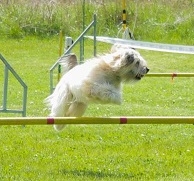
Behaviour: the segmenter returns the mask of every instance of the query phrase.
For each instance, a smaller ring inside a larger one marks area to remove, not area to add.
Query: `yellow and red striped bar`
[[[149,73],[144,76],[148,77],[194,77],[194,73]]]
[[[141,117],[136,117],[132,116],[134,117],[57,117],[53,118],[49,117],[9,117],[3,118],[5,117],[0,117],[0,125],[44,125],[63,124],[194,124],[194,117],[192,116],[169,117],[167,116],[151,116],[147,117],[139,116]]]

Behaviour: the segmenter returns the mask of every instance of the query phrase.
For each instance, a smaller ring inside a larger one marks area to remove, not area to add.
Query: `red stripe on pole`
[[[54,118],[47,118],[47,124],[54,124]]]
[[[172,76],[172,82],[175,76],[176,77],[177,77],[177,73],[173,73]]]
[[[127,124],[127,118],[121,117],[120,120],[120,124]]]

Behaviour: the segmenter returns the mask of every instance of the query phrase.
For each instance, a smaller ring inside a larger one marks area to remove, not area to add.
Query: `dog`
[[[111,49],[110,53],[95,57],[90,59],[86,61],[82,64],[78,64],[77,59],[75,54],[70,54],[62,58],[63,61],[60,62],[65,71],[62,77],[56,86],[55,90],[50,96],[45,99],[45,101],[50,109],[51,110],[50,117],[81,117],[84,113],[90,103],[96,103],[105,104],[110,103],[117,104],[121,104],[122,100],[122,82],[135,82],[140,81],[149,70],[146,62],[139,52],[125,45],[115,44]],[[62,130],[65,125],[54,125],[54,128],[58,131]]]

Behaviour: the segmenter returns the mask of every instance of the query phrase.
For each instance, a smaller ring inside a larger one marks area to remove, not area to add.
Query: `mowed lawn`
[[[15,181],[30,180],[107,180],[123,181],[124,180],[181,180],[193,180],[194,176],[194,129],[193,125],[69,125],[61,132],[57,132],[53,130],[52,126],[1,126],[0,143],[0,180],[11,180]],[[146,77],[140,82],[133,85],[123,85],[123,102],[121,106],[113,105],[90,105],[84,116],[103,116],[107,117],[114,116],[194,116],[194,96],[193,92],[194,78],[159,78]],[[58,37],[49,39],[40,39],[31,37],[20,40],[0,39],[0,52],[16,71],[28,86],[27,116],[31,117],[40,116],[47,116],[49,112],[44,105],[43,101],[49,94],[50,89],[49,84],[49,69],[59,57],[59,44]],[[150,73],[162,72],[164,73],[185,72],[189,72],[193,73],[194,68],[193,59],[193,55],[176,54],[141,50],[140,52],[147,61],[150,69]],[[8,96],[8,106],[11,108],[20,108],[21,100],[22,90],[10,73],[10,78]],[[85,58],[92,57],[92,41],[86,41],[85,46]],[[98,43],[97,50],[99,54],[110,51],[110,45]],[[4,66],[0,60],[0,84],[2,88],[3,84]],[[17,116],[22,116],[19,114],[9,114],[1,113],[0,117]],[[79,46],[73,51],[78,54]],[[57,70],[54,77],[57,79]],[[1,88],[0,93],[4,92]]]

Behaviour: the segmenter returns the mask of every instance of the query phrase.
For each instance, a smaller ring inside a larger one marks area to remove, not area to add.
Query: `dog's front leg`
[[[120,88],[117,88],[110,84],[106,83],[103,84],[94,84],[91,90],[91,95],[93,99],[95,99],[101,103],[108,103],[121,104],[121,99],[122,101]]]

